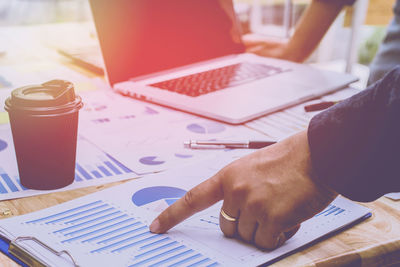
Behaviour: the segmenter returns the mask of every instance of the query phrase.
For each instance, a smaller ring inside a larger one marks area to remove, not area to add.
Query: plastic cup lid
[[[10,97],[6,100],[5,107],[6,111],[22,111],[37,114],[49,114],[71,112],[81,108],[83,106],[80,96],[75,95],[73,83],[62,80],[53,80],[39,85],[34,85],[26,86],[13,90]]]

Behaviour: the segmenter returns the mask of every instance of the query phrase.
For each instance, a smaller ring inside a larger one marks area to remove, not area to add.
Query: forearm
[[[294,33],[287,45],[284,57],[285,58],[292,61],[301,62],[308,58],[318,45],[333,22],[344,6],[350,2],[347,0],[313,0],[304,13],[297,25]]]
[[[363,201],[371,201],[386,193],[400,190],[400,71],[400,66],[388,74],[385,78],[358,94],[315,116],[310,123],[308,130],[308,135],[312,164],[315,178],[324,183],[334,190],[354,200]]]

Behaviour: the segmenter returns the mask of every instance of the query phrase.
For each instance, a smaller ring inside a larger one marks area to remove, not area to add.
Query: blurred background
[[[339,71],[343,71],[351,56],[349,53],[352,45],[357,47],[351,52],[355,55],[353,72],[359,76],[368,75],[368,66],[375,54],[385,34],[386,26],[392,17],[392,7],[395,0],[357,0],[362,2],[365,7],[361,7],[361,16],[365,18],[357,29],[356,40],[351,31],[353,8],[347,8],[337,19],[321,43],[318,50],[309,58],[308,62],[335,69]],[[244,33],[275,38],[289,38],[297,22],[311,0],[234,0],[235,8],[242,25],[242,29]],[[89,4],[87,0],[0,0],[0,27],[11,26],[79,22],[91,22],[91,17]],[[0,40],[0,49],[2,43],[7,40]]]
[[[26,25],[46,23],[52,23],[74,21],[86,21],[91,19],[90,14],[90,9],[88,1],[84,0],[0,0],[0,25]]]

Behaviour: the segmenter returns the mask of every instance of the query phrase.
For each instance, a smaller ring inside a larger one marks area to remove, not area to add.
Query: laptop
[[[92,12],[105,65],[106,76],[113,89],[125,95],[231,124],[240,124],[256,118],[340,89],[357,80],[355,77],[347,74],[318,70],[310,66],[277,59],[267,58],[247,53],[241,38],[240,26],[235,15],[232,0],[90,0]]]

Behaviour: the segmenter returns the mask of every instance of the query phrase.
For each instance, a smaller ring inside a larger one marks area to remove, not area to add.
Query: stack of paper
[[[118,158],[121,162],[137,173],[144,174],[165,170],[174,167],[181,166],[221,154],[225,154],[225,150],[193,150],[184,148],[183,143],[191,139],[196,140],[267,140],[268,137],[244,126],[233,126],[201,118],[132,99],[113,94],[107,91],[83,92],[81,96],[86,104],[80,115],[80,133],[99,147]]]

